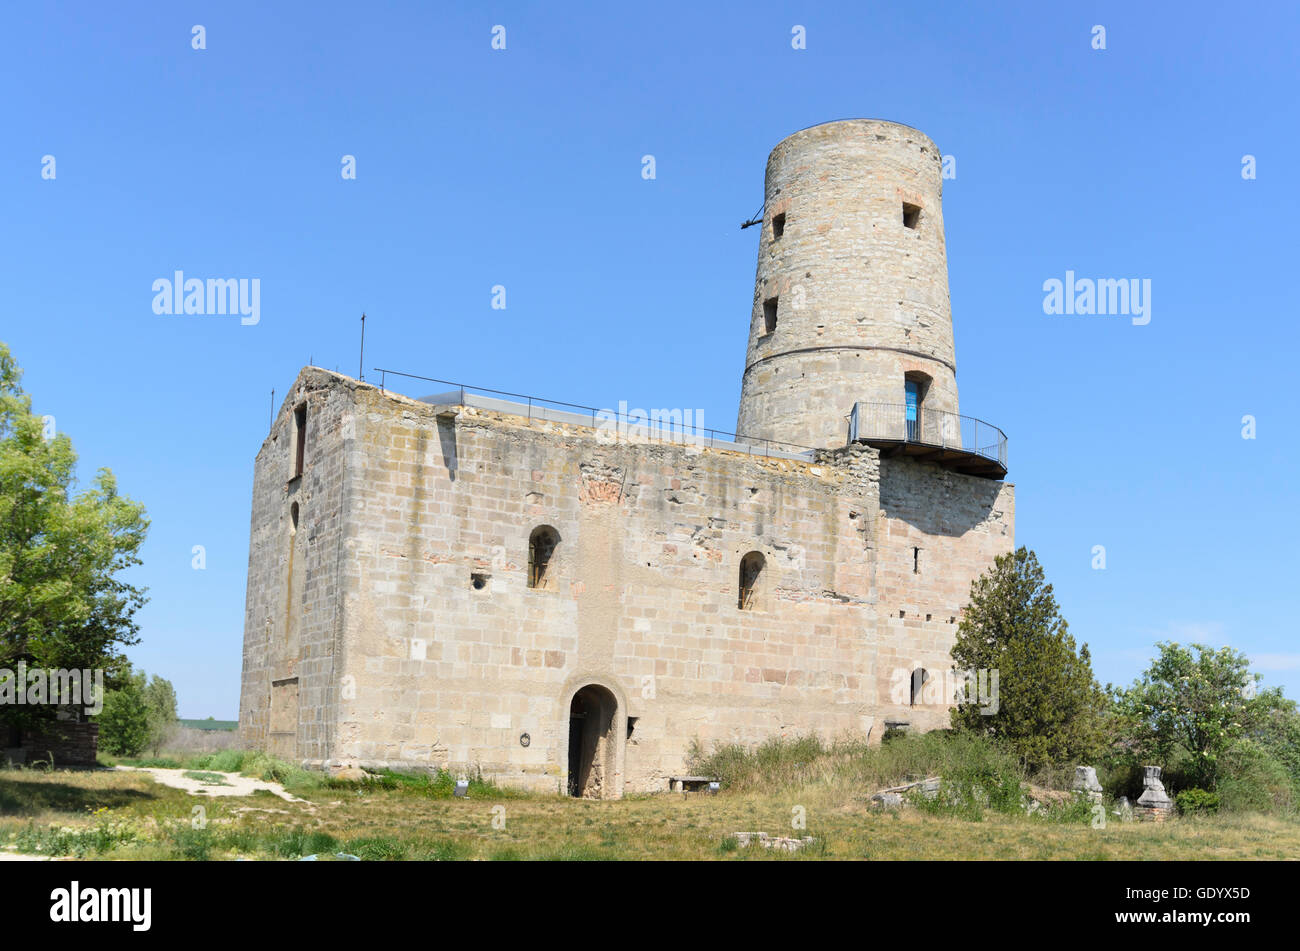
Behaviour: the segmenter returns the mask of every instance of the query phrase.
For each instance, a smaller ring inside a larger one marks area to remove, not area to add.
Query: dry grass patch
[[[1250,814],[1171,820],[1163,824],[1108,822],[1105,829],[1093,829],[1088,822],[1051,821],[1029,816],[986,813],[980,822],[908,809],[882,812],[869,808],[864,791],[822,775],[806,786],[775,792],[640,795],[607,802],[544,796],[473,794],[467,799],[447,798],[429,784],[357,784],[304,790],[311,803],[286,803],[268,794],[209,801],[152,782],[147,774],[129,772],[0,770],[0,846],[46,842],[61,854],[114,859],[229,859],[237,856],[288,860],[306,854],[354,853],[364,859],[605,860],[744,859],[776,861],[879,859],[1300,859],[1300,821]],[[761,831],[773,836],[816,837],[813,848],[792,854],[736,846],[732,833]],[[207,827],[195,831],[190,820],[196,803],[206,809]],[[791,826],[798,815],[805,816],[806,828]]]

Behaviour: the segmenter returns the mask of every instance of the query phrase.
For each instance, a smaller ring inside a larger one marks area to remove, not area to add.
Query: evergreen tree
[[[1100,751],[1107,698],[1093,676],[1087,644],[1077,650],[1035,554],[1024,547],[996,558],[994,567],[972,583],[971,599],[959,627],[952,655],[958,671],[998,671],[998,695],[995,713],[973,702],[954,707],[951,717],[953,728],[1001,739],[1031,768],[1086,762]]]

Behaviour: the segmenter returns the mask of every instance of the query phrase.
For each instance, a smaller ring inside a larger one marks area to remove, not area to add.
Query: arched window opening
[[[917,668],[912,672],[911,679],[910,705],[915,706],[923,702],[923,692],[925,685],[930,681],[930,675],[924,668]]]
[[[738,606],[740,610],[753,610],[756,605],[758,586],[765,562],[764,556],[758,551],[747,553],[741,560],[739,576],[739,585]]]
[[[559,542],[559,536],[555,529],[549,526],[540,526],[531,533],[529,543],[528,587],[533,588],[547,588],[551,575],[550,570],[555,550]]]

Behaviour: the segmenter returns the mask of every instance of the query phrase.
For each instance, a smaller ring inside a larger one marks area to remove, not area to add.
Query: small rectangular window
[[[291,478],[296,478],[302,475],[305,461],[305,440],[307,417],[307,406],[305,402],[294,410],[295,448],[294,464]]]
[[[903,222],[905,227],[914,230],[918,228],[921,211],[921,207],[904,202],[902,207],[903,211]]]
[[[784,212],[773,217],[772,222],[773,238],[778,239],[782,237],[785,225],[786,217]]]
[[[764,327],[764,335],[769,335],[775,332],[777,323],[778,297],[765,300],[763,305]]]

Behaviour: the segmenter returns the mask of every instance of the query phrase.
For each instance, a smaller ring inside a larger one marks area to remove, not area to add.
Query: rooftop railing
[[[811,459],[815,450],[809,447],[692,425],[688,412],[651,409],[628,413],[606,408],[599,408],[416,375],[388,369],[374,368],[381,376],[380,389],[384,391],[388,374],[452,387],[452,391],[419,397],[422,402],[446,402],[520,415],[530,420],[540,420],[585,426],[636,441],[660,442],[723,449],[755,456]]]
[[[854,405],[850,418],[849,442],[896,443],[911,450],[908,454],[919,455],[918,450],[937,449],[936,458],[943,462],[944,453],[974,455],[995,464],[1005,473],[1007,465],[1007,436],[997,427],[979,419],[921,406],[909,412],[907,404],[860,402]]]

